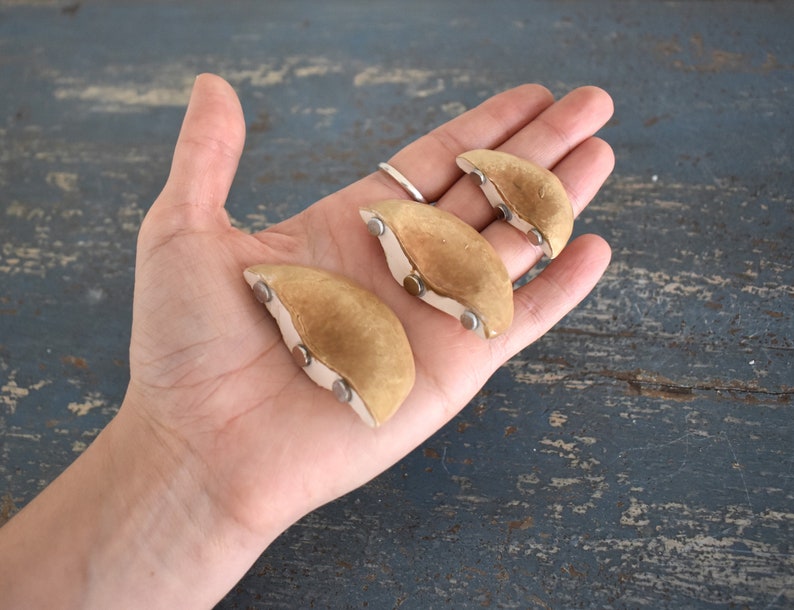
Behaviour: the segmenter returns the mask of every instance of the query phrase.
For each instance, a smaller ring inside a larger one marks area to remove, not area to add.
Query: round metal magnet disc
[[[346,381],[340,378],[334,381],[332,385],[332,390],[335,396],[340,402],[344,403],[348,403],[352,398],[352,392],[349,387]]]
[[[487,179],[485,175],[478,169],[473,169],[469,174],[470,179],[478,186],[481,186],[486,183]]]
[[[509,221],[512,219],[512,213],[509,209],[504,203],[500,203],[495,206],[496,213],[498,218],[502,220]]]
[[[540,233],[537,229],[533,228],[527,234],[530,241],[533,245],[539,246],[543,244],[544,240]]]
[[[253,292],[256,298],[259,302],[263,304],[269,302],[272,298],[272,292],[269,286],[263,281],[259,279],[252,287]]]
[[[473,312],[469,310],[465,310],[460,317],[460,321],[463,327],[467,330],[475,330],[480,326],[480,321],[477,315]]]
[[[295,362],[301,367],[305,367],[309,365],[312,361],[311,354],[305,346],[301,344],[297,344],[292,350],[292,355]]]
[[[426,291],[423,280],[418,275],[414,274],[410,274],[403,279],[403,285],[406,291],[413,296],[420,297],[424,295]]]
[[[385,231],[385,225],[380,218],[372,217],[367,223],[367,228],[369,233],[374,236],[378,236],[382,235]]]

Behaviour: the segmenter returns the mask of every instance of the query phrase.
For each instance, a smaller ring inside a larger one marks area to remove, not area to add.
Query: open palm
[[[590,291],[609,261],[609,246],[591,234],[577,239],[534,280],[515,292],[515,320],[507,333],[488,342],[463,329],[458,321],[409,296],[391,277],[378,242],[369,235],[358,214],[358,207],[385,198],[409,198],[397,183],[377,172],[322,200],[294,217],[253,236],[232,227],[223,207],[242,152],[245,128],[237,96],[222,79],[207,74],[198,78],[176,149],[170,179],[145,219],[139,237],[131,353],[131,383],[120,415],[140,421],[175,455],[190,454],[201,467],[200,477],[216,508],[254,533],[283,529],[310,510],[366,482],[414,448],[458,412],[502,363],[548,330]],[[521,233],[495,218],[486,199],[455,165],[455,155],[474,148],[503,149],[553,169],[565,186],[578,215],[611,172],[614,161],[610,147],[593,135],[611,116],[612,102],[599,88],[580,88],[556,103],[543,87],[528,85],[498,95],[406,147],[390,160],[429,199],[479,229],[501,256],[514,280],[535,265],[541,254]],[[417,378],[413,391],[395,416],[379,429],[368,429],[349,408],[312,383],[295,364],[272,319],[254,298],[242,277],[244,267],[263,262],[304,264],[341,273],[376,293],[401,319],[415,355]]]

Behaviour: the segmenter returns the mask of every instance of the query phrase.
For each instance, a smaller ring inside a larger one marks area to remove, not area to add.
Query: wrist
[[[116,417],[74,463],[0,530],[0,607],[140,608],[211,607],[235,584],[279,531],[274,531],[272,537],[251,532],[223,514],[212,497],[205,477],[206,467],[193,454],[168,441],[140,416],[141,411],[126,402]]]
[[[135,607],[194,607],[211,606],[228,591],[278,533],[269,538],[254,535],[223,513],[211,492],[213,488],[207,474],[208,468],[188,447],[141,416],[141,410],[125,404],[117,416],[102,433],[93,447],[103,463],[104,491],[97,522],[98,550],[92,554],[87,571],[87,590],[94,593],[90,606],[107,607],[120,599],[130,600]]]

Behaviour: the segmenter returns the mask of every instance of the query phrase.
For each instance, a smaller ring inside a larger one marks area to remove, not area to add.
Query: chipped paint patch
[[[11,414],[15,413],[17,405],[19,399],[23,398],[29,395],[29,389],[18,386],[16,382],[13,378],[10,378],[5,385],[0,388],[0,403],[7,407],[7,411]]]
[[[520,530],[522,531],[534,527],[535,525],[534,517],[530,515],[530,516],[523,518],[525,519],[510,521],[508,524],[508,528],[511,530]]]
[[[357,87],[372,85],[391,84],[410,84],[416,82],[425,82],[434,77],[435,73],[431,70],[398,68],[389,70],[380,68],[376,66],[370,66],[359,72],[354,78],[354,85]]]
[[[225,77],[231,81],[240,82],[248,82],[252,85],[258,87],[266,87],[276,85],[283,83],[290,68],[290,61],[278,67],[267,64],[265,64],[253,69],[236,70],[225,73]]]
[[[723,49],[708,45],[701,34],[694,32],[686,43],[682,43],[678,37],[671,39],[660,39],[656,45],[656,53],[663,58],[672,58],[671,67],[687,72],[712,73],[756,73],[765,74],[775,70],[789,70],[793,66],[780,61],[773,52],[768,51],[764,54],[738,53],[733,50]]]
[[[90,110],[102,112],[135,112],[154,107],[175,107],[182,108],[187,104],[195,76],[186,73],[184,67],[179,65],[159,64],[157,70],[157,75],[152,81],[109,85],[104,83],[92,83],[76,77],[56,76],[55,80],[58,85],[54,91],[55,100],[76,100],[90,104]],[[264,63],[250,67],[232,67],[216,71],[234,86],[244,84],[261,88],[277,86],[294,79],[314,78],[343,72],[344,66],[321,57],[295,55],[288,57],[277,63]],[[124,73],[125,67],[108,66],[106,71],[116,74]]]
[[[88,445],[86,442],[77,440],[72,443],[72,448],[71,446],[72,451],[76,453],[80,453],[84,452]]]
[[[731,592],[731,603],[754,607],[759,599],[768,598],[770,591],[785,593],[792,591],[791,575],[794,570],[794,556],[790,553],[780,553],[777,546],[748,538],[732,536],[719,537],[708,534],[682,535],[661,535],[620,538],[591,539],[582,545],[582,549],[593,552],[598,557],[612,557],[617,554],[618,560],[605,570],[604,577],[618,578],[621,583],[623,601],[631,606],[631,600],[647,600],[650,591],[657,595],[661,591],[683,595],[692,601],[714,603],[719,600],[713,596],[726,586]]]
[[[37,433],[8,432],[4,435],[8,438],[22,439],[34,442],[40,442],[42,435]]]
[[[222,71],[223,76],[231,82],[247,82],[256,87],[268,87],[281,84],[295,78],[302,79],[314,77],[320,77],[343,72],[343,65],[330,61],[324,57],[306,56],[297,55],[287,57],[278,65],[267,63],[253,68]]]
[[[539,444],[557,448],[561,451],[560,455],[570,457],[571,452],[575,451],[576,447],[576,443],[567,443],[560,439],[554,440],[546,439],[542,439]]]
[[[76,173],[59,171],[60,172],[49,172],[46,177],[46,182],[56,187],[65,192],[74,192],[77,190],[78,176]]]
[[[648,505],[634,498],[630,498],[630,505],[622,514],[620,518],[620,524],[625,526],[638,527],[643,527],[649,525],[650,521],[648,518]]]
[[[441,105],[442,111],[449,117],[453,118],[462,114],[469,109],[461,102],[449,102]]]
[[[67,87],[61,87],[55,90],[54,95],[57,100],[76,100],[93,103],[92,109],[110,112],[117,112],[134,107],[184,107],[189,96],[190,85],[184,85],[174,87],[122,85],[94,85]]]
[[[304,58],[303,61],[308,61],[309,65],[294,68],[294,75],[298,78],[304,78],[321,76],[325,76],[329,74],[338,73],[342,71],[342,67],[340,64],[332,63],[323,58]]]
[[[406,95],[415,98],[424,98],[444,91],[446,87],[444,79],[436,71],[422,69],[402,68],[386,69],[375,66],[370,66],[356,74],[352,81],[355,87],[359,87],[382,85],[406,85]]]
[[[69,411],[70,411],[79,417],[84,416],[94,409],[103,407],[107,405],[107,401],[97,392],[90,392],[83,402],[71,402],[67,407]]]
[[[62,268],[76,261],[78,257],[74,254],[67,255],[36,247],[28,246],[17,246],[5,242],[0,249],[0,272],[10,276],[19,274],[45,277],[48,270]]]
[[[559,488],[573,486],[578,484],[582,482],[582,479],[577,477],[552,477],[550,485],[552,487]]]
[[[540,485],[540,477],[535,473],[531,473],[527,474],[519,474],[517,478],[516,485],[517,488],[520,492],[534,494],[535,492],[535,486]]]
[[[9,376],[6,382],[0,389],[0,405],[5,406],[9,414],[15,414],[19,400],[30,395],[31,391],[37,391],[49,384],[51,382],[46,380],[41,380],[27,387],[18,385],[16,379],[16,370],[10,372]]]
[[[549,424],[551,427],[560,428],[568,421],[568,416],[558,411],[553,411],[549,416]]]

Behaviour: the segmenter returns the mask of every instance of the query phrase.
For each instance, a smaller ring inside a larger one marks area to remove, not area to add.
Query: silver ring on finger
[[[378,168],[393,179],[408,193],[409,193],[414,201],[422,203],[427,203],[427,201],[418,189],[399,171],[387,163],[383,162],[378,164]]]

